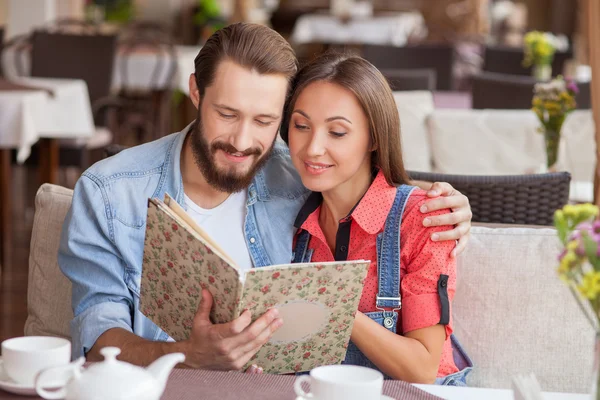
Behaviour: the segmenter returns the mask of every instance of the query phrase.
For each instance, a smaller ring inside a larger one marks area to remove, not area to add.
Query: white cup
[[[383,381],[383,376],[381,372],[370,368],[351,365],[333,365],[318,367],[310,371],[310,375],[303,375],[298,377],[295,382],[294,386],[295,394],[306,399],[325,400],[380,400],[382,395]],[[302,388],[302,383],[310,383],[310,392],[305,392]]]
[[[19,337],[6,340],[2,342],[2,354],[3,366],[6,372],[11,379],[20,384],[29,385],[33,387],[36,375],[42,370],[51,367],[65,365],[70,362],[71,354],[71,342],[65,339],[53,337],[32,336],[28,337]]]

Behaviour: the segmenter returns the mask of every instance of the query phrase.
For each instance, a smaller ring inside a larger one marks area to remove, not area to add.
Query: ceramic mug
[[[71,345],[70,341],[62,338],[37,336],[31,336],[27,337],[19,337],[6,340],[1,343],[3,367],[9,377],[17,383],[31,386],[33,387],[36,376],[40,371],[47,368],[69,364],[71,356]]]
[[[310,375],[303,375],[298,377],[294,384],[295,394],[306,399],[325,400],[380,400],[382,395],[383,381],[383,376],[381,372],[370,368],[351,365],[331,365],[329,366],[322,366],[311,370]],[[305,392],[302,387],[303,383],[310,383],[310,392]]]

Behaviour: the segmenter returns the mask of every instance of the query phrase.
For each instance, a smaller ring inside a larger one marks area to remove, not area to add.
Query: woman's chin
[[[336,186],[328,182],[328,180],[322,178],[311,176],[309,177],[305,176],[301,176],[302,182],[305,187],[309,190],[315,192],[326,192]]]

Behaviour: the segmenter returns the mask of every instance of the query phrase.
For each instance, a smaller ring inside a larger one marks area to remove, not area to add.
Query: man
[[[212,35],[197,57],[195,73],[190,76],[190,96],[198,111],[196,121],[181,132],[122,152],[116,156],[98,163],[85,172],[77,183],[71,208],[64,223],[59,252],[59,266],[73,284],[72,302],[75,316],[71,326],[74,358],[86,354],[89,360],[99,360],[99,349],[110,345],[122,348],[120,359],[144,366],[165,353],[184,352],[188,367],[210,369],[240,369],[283,323],[274,309],[251,322],[252,317],[248,311],[228,324],[212,324],[209,318],[212,300],[209,292],[204,290],[189,340],[174,342],[138,310],[147,206],[147,199],[169,193],[243,269],[290,262],[294,219],[307,194],[290,162],[286,147],[275,142],[291,81],[297,70],[297,62],[291,46],[278,34],[265,26],[236,23]],[[459,228],[446,233],[446,239],[455,239],[468,233],[470,212],[466,198],[460,194],[432,200],[429,209],[452,208],[459,210],[446,216],[429,218],[430,225],[450,225],[466,221]],[[438,184],[436,191],[454,192],[450,186]]]

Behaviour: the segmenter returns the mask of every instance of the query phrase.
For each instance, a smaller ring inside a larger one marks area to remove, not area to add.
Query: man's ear
[[[196,82],[195,75],[192,73],[189,78],[189,90],[190,96],[189,96],[196,109],[198,109],[200,102],[200,95],[198,87]]]

